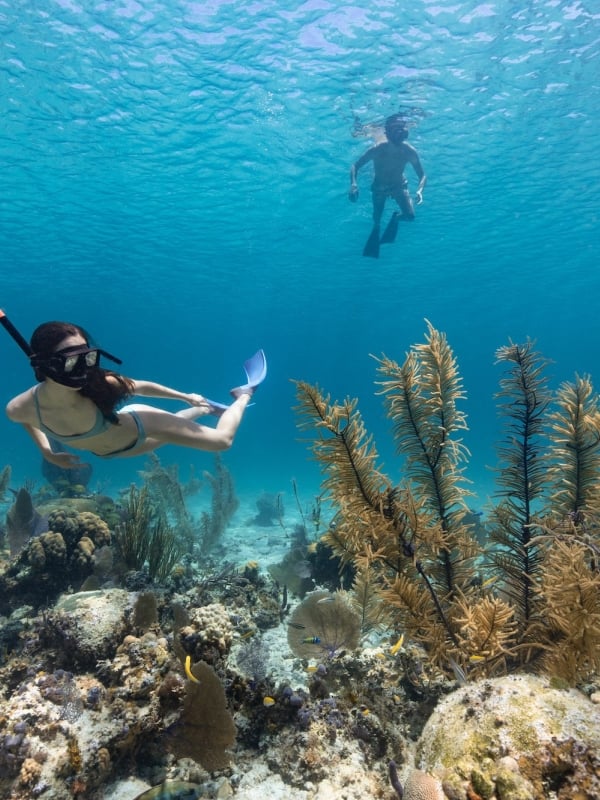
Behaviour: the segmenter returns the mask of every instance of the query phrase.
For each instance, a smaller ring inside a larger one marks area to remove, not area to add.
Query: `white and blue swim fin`
[[[257,387],[263,382],[267,374],[267,363],[264,351],[260,349],[251,357],[244,362],[244,368],[247,378],[247,383],[231,390],[230,394],[236,398],[243,394],[247,394],[252,395]]]

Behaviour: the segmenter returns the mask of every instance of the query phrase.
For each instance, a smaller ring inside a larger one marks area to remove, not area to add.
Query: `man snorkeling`
[[[371,160],[374,165],[374,179],[372,185],[373,218],[374,222],[372,231],[363,250],[363,256],[378,258],[380,243],[390,243],[395,241],[400,220],[413,221],[415,217],[413,203],[408,190],[408,182],[404,175],[404,170],[407,164],[411,164],[419,180],[418,188],[415,193],[417,205],[421,204],[423,200],[422,194],[427,180],[416,149],[406,142],[408,131],[406,121],[401,114],[394,114],[385,121],[386,141],[376,145],[367,150],[351,167],[349,198],[351,202],[356,202],[358,198],[357,174],[361,168]],[[393,197],[401,210],[394,212],[383,234],[380,237],[380,225],[387,197]]]

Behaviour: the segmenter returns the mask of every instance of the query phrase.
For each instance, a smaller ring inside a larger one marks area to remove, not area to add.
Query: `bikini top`
[[[38,429],[49,437],[61,443],[69,444],[70,442],[82,440],[96,436],[104,432],[110,428],[112,424],[109,420],[105,418],[101,411],[97,408],[96,420],[94,426],[88,431],[84,433],[68,435],[59,434],[45,426],[41,418],[38,396],[38,391],[41,384],[39,384],[34,387],[33,395],[34,403],[38,421]]]

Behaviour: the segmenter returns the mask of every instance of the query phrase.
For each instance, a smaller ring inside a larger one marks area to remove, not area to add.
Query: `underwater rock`
[[[166,781],[136,796],[135,800],[195,800],[200,797],[200,793],[201,789],[198,785],[182,781]]]
[[[15,501],[7,513],[6,526],[11,557],[18,555],[30,539],[48,530],[48,520],[34,509],[31,494],[24,488],[20,488],[16,495]]]
[[[276,494],[263,492],[256,501],[258,512],[256,516],[251,519],[251,523],[260,527],[270,527],[280,523],[284,516],[284,512],[282,498],[280,493]]]
[[[600,708],[579,691],[554,689],[549,680],[530,675],[513,675],[506,677],[483,680],[467,684],[439,702],[424,728],[417,746],[417,766],[440,777],[448,796],[477,796],[492,800],[545,800],[550,785],[559,799],[600,797]]]
[[[58,645],[68,646],[68,663],[75,665],[94,665],[99,659],[106,658],[113,654],[119,642],[123,639],[126,628],[126,612],[132,604],[132,598],[126,591],[119,589],[111,589],[103,591],[80,592],[62,596],[49,616],[47,630],[47,635],[54,633]]]

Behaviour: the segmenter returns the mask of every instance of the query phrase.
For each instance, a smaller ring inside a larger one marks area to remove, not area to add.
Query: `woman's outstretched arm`
[[[201,395],[193,393],[184,393],[162,385],[157,383],[143,380],[136,380],[132,379],[134,390],[134,395],[139,396],[178,400],[185,402],[193,406],[200,406],[206,403],[205,398]]]

